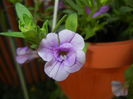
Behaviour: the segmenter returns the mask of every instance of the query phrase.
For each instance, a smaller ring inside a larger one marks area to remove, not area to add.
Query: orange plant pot
[[[87,55],[86,62],[83,68],[79,71],[75,73],[70,75],[65,81],[61,82],[60,83],[61,87],[66,94],[70,99],[112,99],[113,95],[111,89],[111,82],[115,80],[123,82],[124,80],[124,73],[127,68],[132,64],[133,60],[132,56],[133,56],[132,51],[133,53],[133,40],[129,40],[129,41],[116,42],[110,43],[94,43],[89,46],[88,49]]]
[[[122,66],[129,65],[132,63],[133,49],[132,50],[133,40],[130,40],[128,41],[115,42],[111,43],[90,43],[92,44],[88,47],[87,58],[86,65],[84,66],[94,68],[99,68],[103,69],[102,68],[106,69],[111,68],[117,68]]]

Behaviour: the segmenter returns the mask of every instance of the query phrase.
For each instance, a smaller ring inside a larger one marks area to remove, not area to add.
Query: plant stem
[[[56,24],[57,18],[58,6],[59,0],[55,0],[54,9],[53,19],[52,30],[55,28]]]
[[[21,69],[21,66],[15,62],[15,64],[18,74],[20,81],[21,86],[23,91],[24,97],[24,99],[29,99],[28,92],[26,86],[25,80]],[[11,47],[11,50],[13,54],[14,59],[16,55],[15,52],[15,46],[13,40],[14,39],[9,38],[10,43]]]

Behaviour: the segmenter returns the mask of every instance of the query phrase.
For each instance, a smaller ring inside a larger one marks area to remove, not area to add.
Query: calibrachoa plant
[[[20,3],[16,3],[16,10],[19,20],[19,28],[21,31],[22,32],[2,33],[0,34],[2,35],[15,37],[19,37],[22,38],[26,40],[28,44],[29,45],[21,48],[17,48],[16,52],[17,52],[16,60],[19,64],[23,64],[28,61],[30,61],[36,58],[40,58],[39,57],[44,61],[46,61],[44,68],[45,73],[51,78],[57,81],[62,81],[66,79],[69,75],[70,74],[77,71],[81,69],[85,62],[85,53],[83,50],[84,46],[85,48],[85,43],[83,37],[77,33],[75,32],[77,27],[77,23],[76,22],[78,20],[75,20],[75,23],[71,23],[71,17],[67,18],[66,25],[65,29],[62,30],[57,33],[55,32],[60,25],[64,20],[66,17],[67,16],[62,17],[62,18],[57,24],[53,30],[53,31],[49,33],[48,30],[49,29],[48,24],[49,24],[48,20],[46,20],[41,28],[37,25],[35,23],[31,14],[27,8],[21,4]],[[71,27],[71,26],[73,26],[72,30]],[[71,16],[75,16],[75,14]]]
[[[19,28],[21,32],[10,32],[0,33],[0,35],[23,38],[27,44],[24,48],[17,48],[17,53],[16,60],[19,64],[23,64],[26,62],[40,57],[43,61],[47,61],[44,67],[44,72],[51,78],[57,81],[62,81],[66,79],[70,74],[79,70],[82,68],[85,62],[85,55],[86,45],[83,38],[83,36],[87,42],[89,38],[90,39],[95,42],[100,41],[105,42],[112,41],[125,40],[132,39],[133,28],[133,0],[65,0],[60,2],[59,9],[63,9],[63,14],[69,14],[68,16],[64,15],[57,23],[55,27],[51,27],[51,23],[46,19],[42,26],[38,26],[35,19],[27,8],[20,3],[16,3],[15,6],[18,18]],[[133,66],[126,71],[126,82],[122,83],[117,81],[112,82],[112,91],[116,98],[120,96],[124,96],[133,97],[133,76],[132,72],[133,70]],[[81,24],[78,27],[78,21]],[[9,0],[12,1],[19,1],[17,0]],[[61,25],[64,21],[65,24]],[[50,17],[47,14],[46,17]],[[79,33],[76,33],[77,29]],[[35,15],[36,17],[36,12]]]

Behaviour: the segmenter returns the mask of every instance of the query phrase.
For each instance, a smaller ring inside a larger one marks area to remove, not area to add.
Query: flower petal
[[[83,49],[85,45],[84,40],[82,36],[76,33],[72,40],[71,39],[71,43],[75,49]]]
[[[64,62],[64,66],[70,66],[74,65],[76,58],[76,57],[75,53],[68,55],[68,58],[65,60],[64,60],[63,64]]]
[[[81,50],[82,51],[77,51],[76,59],[74,65],[70,66],[65,66],[65,70],[69,72],[70,73],[72,73],[80,70],[83,65],[84,65],[85,61],[85,53]]]
[[[24,55],[26,56],[16,56],[16,60],[19,64],[23,64],[24,63],[28,60],[28,56]]]
[[[60,32],[59,33],[60,44],[67,43],[68,43],[72,40],[75,35],[75,33],[69,30],[65,29],[66,30],[63,30]]]
[[[60,44],[58,44],[59,40],[58,39],[58,35],[54,33],[49,33],[45,39],[42,39],[41,43],[39,48],[42,49],[40,48],[44,48],[53,49],[51,48],[56,47]]]
[[[26,52],[30,49],[26,46],[25,47],[19,48],[18,47],[16,51],[17,55],[22,55],[26,53],[28,53]]]
[[[39,48],[38,50],[38,54],[44,61],[48,61],[52,60],[53,56],[52,51],[50,49],[44,48]]]
[[[57,61],[52,60],[52,61],[46,63],[45,68],[44,69],[46,70],[44,70],[47,75],[57,81],[61,81],[66,79],[68,77],[69,73],[65,71],[63,67],[65,66],[61,65],[63,64]]]

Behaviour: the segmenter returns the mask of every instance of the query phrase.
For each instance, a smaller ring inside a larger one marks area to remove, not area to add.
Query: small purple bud
[[[101,15],[102,13],[99,11],[98,11],[95,13],[94,14],[92,17],[94,18]]]
[[[105,5],[101,7],[99,11],[99,12],[103,13],[107,13],[105,12],[109,11],[110,7],[107,5]]]
[[[100,10],[99,10],[95,13],[94,14],[92,17],[94,18],[101,15],[105,13],[109,10],[110,7],[107,5],[105,5],[101,7]]]
[[[91,13],[91,9],[90,8],[86,6],[85,9],[86,13],[89,14]]]

